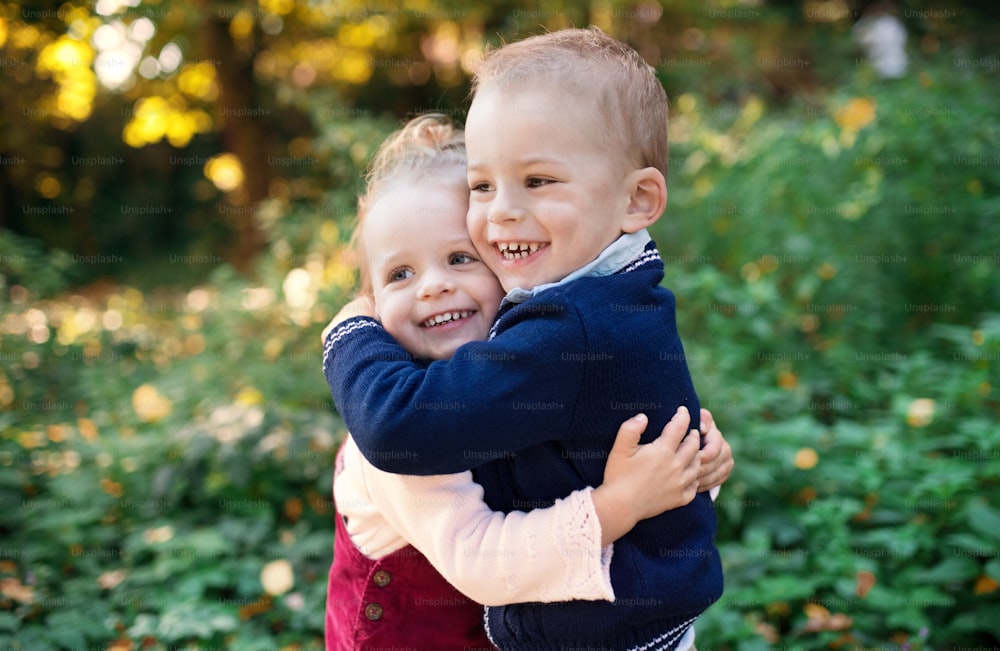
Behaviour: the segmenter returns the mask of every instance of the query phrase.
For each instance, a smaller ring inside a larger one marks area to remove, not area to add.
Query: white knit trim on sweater
[[[691,651],[694,649],[695,637],[695,628],[693,625],[687,629],[683,636],[678,642],[675,651]]]
[[[678,641],[687,631],[698,617],[693,617],[677,627],[663,634],[643,645],[630,648],[627,651],[661,651],[668,649]]]
[[[327,335],[327,339],[324,345],[323,356],[323,369],[325,374],[328,364],[329,355],[332,349],[342,338],[355,331],[365,327],[376,327],[381,324],[373,320],[364,319],[366,320],[353,321],[339,325]]]
[[[626,266],[617,273],[627,273],[649,262],[662,259],[657,249],[644,251]]]
[[[500,648],[493,636],[490,629],[490,620],[489,616],[490,606],[484,606],[483,615],[483,619],[485,632],[489,640],[495,647]]]
[[[696,616],[645,644],[630,648],[626,651],[652,651],[655,645],[661,645],[655,647],[655,651],[662,651],[668,649],[674,644],[684,637],[691,628],[697,617]],[[485,631],[488,638],[495,646],[499,647],[490,630],[489,611],[491,607],[485,606],[483,617]],[[676,651],[685,651],[679,649]]]

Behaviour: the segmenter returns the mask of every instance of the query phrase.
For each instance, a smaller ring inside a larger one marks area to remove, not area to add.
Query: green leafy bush
[[[734,449],[738,465],[718,502],[727,587],[723,600],[698,623],[700,646],[757,650],[775,644],[805,648],[918,644],[933,648],[980,645],[1000,637],[1000,611],[994,598],[1000,576],[997,542],[1000,537],[1000,431],[997,427],[1000,345],[1000,293],[994,280],[1000,246],[1000,223],[995,219],[1000,171],[994,152],[1000,139],[996,107],[980,101],[984,85],[995,89],[997,81],[941,62],[921,60],[914,75],[892,83],[872,81],[863,74],[834,93],[770,115],[752,98],[723,119],[693,94],[675,99],[669,207],[655,234],[668,261],[667,283],[679,296],[679,316],[694,377],[704,404],[713,408]]]
[[[354,262],[346,243],[361,166],[389,128],[378,121],[325,122],[314,145],[339,181],[318,203],[266,203],[259,213],[270,247],[258,260],[253,281],[224,266],[185,287],[92,286],[53,298],[49,296],[68,283],[63,263],[49,264],[23,237],[15,240],[20,256],[4,270],[2,352],[4,363],[0,376],[0,647],[33,650],[80,648],[209,649],[322,649],[326,581],[333,541],[332,471],[336,448],[344,434],[320,369],[320,332],[355,281]],[[171,278],[198,273],[198,269],[174,270]]]
[[[995,77],[921,60],[923,72],[891,84],[859,77],[836,92],[779,112],[750,97],[732,110],[713,110],[696,94],[675,93],[669,209],[656,228],[696,384],[733,446],[738,465],[717,503],[728,591],[698,623],[699,649],[894,647],[908,643],[936,649],[992,644],[998,631],[1000,430],[996,427],[1000,317],[997,275],[999,168],[988,160],[1000,142],[996,106],[980,98],[997,87]],[[323,601],[334,530],[330,490],[334,451],[343,433],[320,371],[319,332],[354,284],[354,260],[346,245],[361,168],[391,124],[360,117],[349,122],[318,119],[313,151],[334,183],[308,202],[274,199],[262,205],[259,218],[269,243],[250,280],[223,266],[180,287],[92,286],[61,294],[72,268],[36,253],[30,242],[2,237],[3,282],[0,345],[0,647],[35,650],[82,647],[165,649],[318,649],[322,647]]]

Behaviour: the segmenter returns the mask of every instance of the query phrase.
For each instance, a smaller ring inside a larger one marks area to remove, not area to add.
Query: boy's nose
[[[490,223],[498,224],[516,221],[520,221],[524,216],[524,211],[519,200],[514,192],[508,191],[498,190],[490,206],[487,218]]]

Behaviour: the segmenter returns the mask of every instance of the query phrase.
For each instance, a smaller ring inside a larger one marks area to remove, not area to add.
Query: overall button
[[[391,574],[384,570],[377,570],[373,575],[372,579],[375,585],[379,587],[384,587],[389,584],[392,579]]]
[[[365,608],[365,615],[368,620],[375,621],[381,619],[383,612],[383,607],[377,603],[370,603]]]

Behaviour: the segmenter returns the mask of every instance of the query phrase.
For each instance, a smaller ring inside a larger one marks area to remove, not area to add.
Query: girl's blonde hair
[[[420,183],[440,180],[465,187],[464,170],[467,162],[464,131],[456,127],[446,115],[429,113],[416,116],[382,142],[367,170],[365,191],[358,199],[357,217],[352,243],[359,258],[361,293],[372,294],[372,285],[365,254],[362,233],[365,217],[375,203],[391,189],[402,183]],[[461,176],[454,173],[454,167],[461,167]]]

